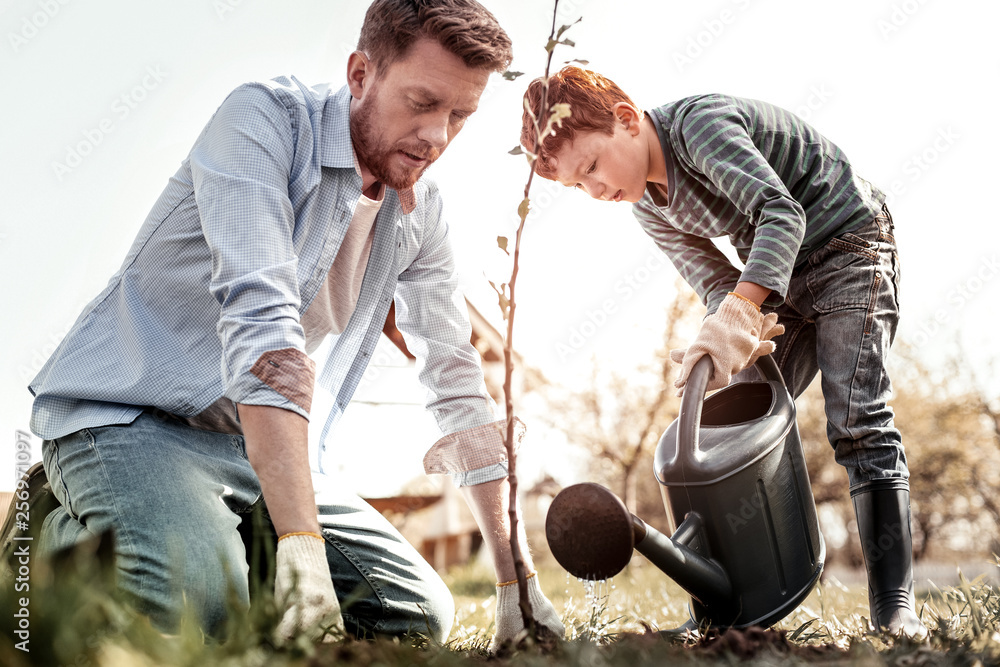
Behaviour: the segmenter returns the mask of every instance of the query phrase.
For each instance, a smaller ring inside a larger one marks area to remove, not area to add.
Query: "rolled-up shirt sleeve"
[[[222,374],[225,396],[237,403],[275,406],[290,409],[308,418],[314,384],[314,365],[304,352],[304,335],[299,319],[300,297],[296,279],[297,259],[293,243],[295,216],[288,194],[289,184],[295,177],[296,116],[274,91],[260,84],[249,84],[236,89],[221,106],[196,143],[190,157],[194,191],[203,230],[212,258],[209,289],[222,307],[217,329],[222,349]]]
[[[457,486],[474,485],[506,477],[508,471],[506,443],[507,431],[507,420],[500,420],[449,434],[436,441],[422,460],[426,474],[449,474]],[[526,431],[523,422],[514,417],[513,447],[516,454]]]

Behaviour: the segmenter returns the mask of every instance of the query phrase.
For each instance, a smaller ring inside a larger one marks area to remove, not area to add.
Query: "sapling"
[[[549,108],[547,103],[548,81],[554,50],[557,45],[575,46],[573,42],[563,36],[573,23],[556,28],[559,0],[555,0],[553,6],[552,23],[545,49],[547,53],[540,110],[548,110],[548,117],[537,117],[526,102],[525,108],[532,118],[535,128],[535,141],[532,147],[518,146],[509,152],[515,155],[527,155],[530,169],[517,212],[519,220],[514,241],[512,269],[509,279],[498,286],[491,280],[491,285],[498,295],[498,300],[507,328],[504,345],[505,374],[504,385],[506,424],[505,444],[508,460],[508,477],[510,493],[509,514],[511,527],[510,542],[519,593],[519,604],[524,624],[530,637],[538,640],[538,631],[528,598],[527,578],[523,556],[518,539],[518,508],[515,437],[514,403],[512,394],[514,321],[516,309],[515,291],[519,268],[520,247],[526,220],[530,210],[530,191],[536,168],[536,160],[542,140],[556,129],[570,113],[569,104],[557,104]],[[507,236],[497,236],[498,247],[510,256]],[[524,73],[508,71],[503,74],[504,78],[512,81]]]

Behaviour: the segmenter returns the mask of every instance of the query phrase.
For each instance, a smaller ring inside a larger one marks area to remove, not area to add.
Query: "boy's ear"
[[[625,130],[634,136],[638,134],[641,126],[642,114],[634,107],[626,102],[618,102],[612,108],[616,122],[621,124]]]

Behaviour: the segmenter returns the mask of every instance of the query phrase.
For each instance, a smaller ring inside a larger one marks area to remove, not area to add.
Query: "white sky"
[[[143,218],[210,115],[230,90],[245,81],[292,73],[308,84],[343,80],[346,56],[353,48],[367,1],[182,0],[152,3],[119,0],[5,0],[0,11],[0,70],[6,93],[0,114],[4,214],[0,219],[4,361],[0,369],[0,489],[12,487],[15,430],[27,430],[31,398],[24,387],[80,312],[117,269]],[[985,168],[998,152],[996,128],[1000,58],[993,34],[1000,10],[996,3],[865,0],[808,3],[791,0],[718,0],[702,3],[605,0],[563,0],[559,24],[584,18],[566,34],[577,46],[557,49],[556,63],[579,57],[614,80],[646,109],[694,93],[717,92],[760,98],[798,111],[847,152],[860,174],[887,190],[897,187],[892,201],[903,265],[903,321],[899,335],[930,358],[939,344],[959,334],[971,348],[991,354],[996,326],[998,219],[987,197],[996,176]],[[634,222],[628,205],[603,203],[538,180],[534,208],[523,247],[515,344],[530,362],[554,380],[571,383],[585,377],[593,354],[627,369],[645,360],[656,344],[675,275]],[[515,41],[515,68],[529,75],[511,84],[496,77],[471,121],[431,172],[442,188],[468,295],[490,317],[498,312],[483,269],[497,282],[506,279],[505,257],[495,247],[495,236],[510,233],[528,169],[523,159],[505,154],[518,140],[522,89],[542,71],[552,4],[535,0],[485,0]]]

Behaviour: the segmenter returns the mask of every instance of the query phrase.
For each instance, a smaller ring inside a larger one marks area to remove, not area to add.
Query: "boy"
[[[708,389],[722,388],[761,355],[773,352],[794,397],[820,372],[828,422],[828,435],[838,462],[846,467],[868,574],[872,623],[890,634],[923,639],[928,632],[914,612],[908,474],[900,436],[886,402],[891,390],[884,362],[898,322],[898,263],[891,220],[882,192],[857,176],[840,149],[792,113],[762,102],[719,95],[696,96],[669,103],[644,114],[616,84],[601,75],[570,66],[549,78],[548,105],[568,102],[572,114],[542,143],[537,162],[537,173],[603,200],[629,201],[639,222],[707,305],[708,313],[688,350],[672,350],[671,357],[682,366],[675,386],[682,392],[691,369],[701,356],[710,355],[715,369]],[[746,268],[734,268],[709,239],[727,235]],[[536,79],[525,94],[530,109],[539,114],[542,81]],[[524,113],[521,143],[530,149],[536,140],[531,115]]]

